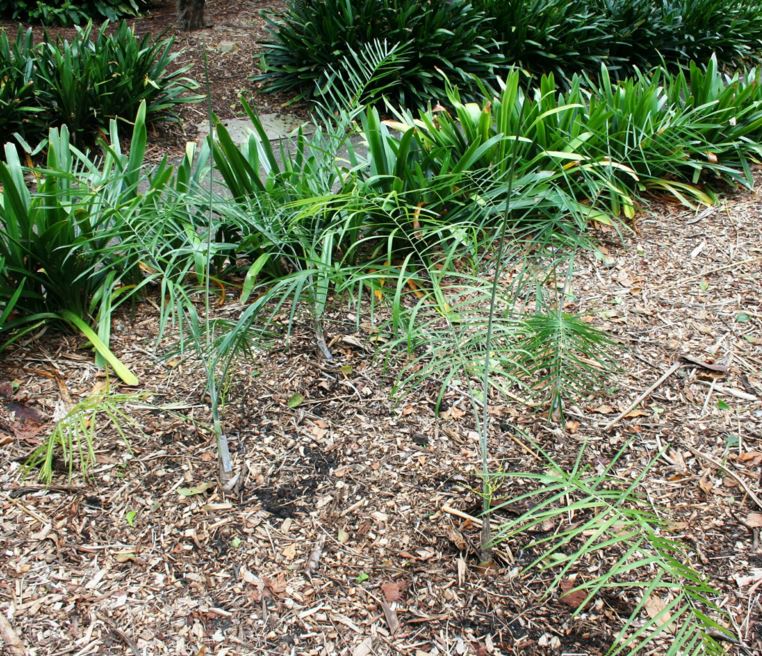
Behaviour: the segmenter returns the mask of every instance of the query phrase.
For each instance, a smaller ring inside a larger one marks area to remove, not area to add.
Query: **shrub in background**
[[[93,35],[92,22],[83,28],[77,28],[77,35],[70,41],[45,42],[40,51],[38,67],[38,102],[49,114],[49,122],[54,125],[66,124],[79,141],[82,135],[90,135],[100,127],[105,127],[112,117],[131,122],[141,102],[146,101],[148,116],[170,118],[175,105],[199,99],[183,95],[187,91],[197,88],[196,83],[184,77],[190,66],[169,70],[179,53],[171,51],[173,39],[153,40],[149,34],[139,39],[132,28],[123,22],[113,31],[109,32],[107,22]]]
[[[519,64],[532,73],[595,71],[605,62],[613,74],[629,74],[632,65],[647,68],[664,63],[669,65],[706,60],[714,53],[727,64],[744,60],[762,48],[762,5],[754,0],[473,0],[475,6],[493,20],[492,26],[502,44],[502,52],[509,64]]]
[[[559,83],[576,72],[594,74],[605,64],[611,78],[630,76],[635,66],[646,69],[665,64],[672,70],[691,61],[706,61],[714,52],[727,67],[748,60],[762,50],[762,5],[756,0],[481,0],[437,2],[414,0],[292,0],[283,14],[270,18],[274,39],[265,45],[262,74],[258,78],[267,90],[292,92],[306,97],[323,96],[327,87],[342,81],[329,73],[337,60],[350,56],[375,39],[399,44],[400,61],[392,85],[386,84],[383,89],[391,101],[411,105],[442,97],[444,76],[468,94],[476,86],[472,76],[488,82],[494,71],[501,75],[516,64],[535,76],[555,72]]]
[[[66,25],[79,24],[83,23],[90,19],[104,19],[113,20],[127,16],[133,16],[148,5],[148,0],[0,0],[0,15],[19,21]]]
[[[343,58],[362,51],[363,47],[375,41],[385,42],[390,46],[398,44],[399,63],[394,79],[386,78],[389,98],[409,106],[442,96],[446,77],[466,90],[473,87],[472,76],[489,79],[500,61],[490,21],[465,0],[443,2],[414,0],[305,0],[290,3],[284,14],[267,19],[273,30],[273,40],[266,44],[263,59],[263,73],[255,79],[264,82],[266,90],[291,92],[306,97],[319,96],[325,83],[324,76]],[[365,91],[371,96],[376,90],[371,84]]]
[[[33,44],[31,29],[25,32],[20,28],[15,40],[11,40],[5,32],[0,32],[0,139],[7,142],[15,132],[23,134],[30,140],[37,140],[44,132],[44,118],[40,116],[42,110],[38,105],[35,97],[36,49]]]
[[[705,61],[714,53],[726,66],[743,61],[762,49],[762,5],[756,0],[575,0],[571,5],[581,1],[590,5],[594,11],[604,14],[611,23],[611,61],[630,66],[650,67],[661,63],[662,58],[668,65],[693,61]]]
[[[49,126],[67,125],[74,141],[80,144],[93,144],[99,129],[106,128],[111,119],[116,118],[128,123],[133,119],[141,102],[146,101],[148,119],[173,118],[173,110],[180,103],[197,101],[200,97],[186,94],[199,86],[185,75],[190,67],[171,68],[179,53],[172,52],[173,38],[154,40],[148,35],[138,39],[133,29],[123,22],[111,31],[107,21],[95,33],[92,23],[78,29],[71,40],[57,39],[34,43],[30,32],[19,33],[14,42],[10,42],[5,35],[0,36],[0,70],[6,74],[0,83],[0,142],[12,141],[15,131],[30,144],[43,136]]]
[[[608,60],[612,33],[612,22],[607,11],[590,0],[473,0],[474,6],[491,19],[491,25],[501,43],[501,52],[505,59],[505,64],[518,65],[533,73],[559,72],[564,73],[596,68]]]

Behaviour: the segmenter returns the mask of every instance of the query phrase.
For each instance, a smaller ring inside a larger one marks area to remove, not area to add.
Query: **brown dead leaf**
[[[609,414],[613,414],[617,411],[611,406],[606,404],[602,404],[591,410],[591,413],[608,415]]]
[[[758,512],[752,512],[747,515],[746,522],[747,526],[754,528],[762,528],[762,513]]]
[[[451,419],[456,420],[462,418],[466,413],[462,410],[456,406],[452,406],[440,414],[443,419]]]
[[[570,577],[561,581],[559,588],[563,594],[560,595],[559,600],[574,610],[578,609],[587,597],[587,593],[582,590],[573,590],[576,584],[575,578]]]
[[[580,422],[575,420],[568,420],[565,425],[567,431],[571,434],[577,433],[580,426]]]
[[[714,487],[710,480],[705,476],[700,479],[698,483],[700,488],[704,493],[708,495],[713,492]]]
[[[321,440],[324,438],[328,431],[314,424],[310,429],[311,435],[317,440]]]
[[[646,612],[651,619],[658,618],[655,623],[660,627],[664,627],[671,632],[673,632],[675,627],[671,624],[672,620],[671,614],[665,610],[669,602],[657,595],[653,594],[648,599],[645,604],[645,608]]]
[[[674,465],[678,472],[682,473],[686,473],[688,470],[686,463],[682,454],[678,451],[670,448],[666,455],[667,459]]]
[[[762,452],[756,451],[751,451],[742,453],[738,457],[739,462],[748,462],[754,466],[762,464]]]
[[[452,542],[459,551],[467,551],[468,545],[463,535],[459,531],[452,527],[447,528],[447,535],[448,539]]]
[[[292,543],[287,546],[283,549],[282,553],[286,559],[290,561],[294,559],[296,555],[296,546]]]
[[[386,601],[390,603],[402,600],[404,590],[407,584],[403,581],[395,581],[393,582],[388,582],[382,583],[381,588],[383,594]]]
[[[650,413],[640,408],[637,408],[632,410],[625,415],[625,418],[633,418],[650,416]]]
[[[5,404],[7,410],[14,415],[15,421],[11,422],[11,427],[15,435],[18,439],[28,443],[37,443],[35,439],[44,429],[47,419],[37,410],[33,407],[20,403],[14,401],[10,401]]]
[[[284,573],[280,573],[274,578],[262,577],[268,590],[275,596],[282,596],[286,590],[287,584]]]

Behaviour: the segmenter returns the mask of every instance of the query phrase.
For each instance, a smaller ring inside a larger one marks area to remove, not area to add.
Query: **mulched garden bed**
[[[453,391],[446,396],[443,416],[434,415],[435,383],[402,399],[390,398],[392,377],[374,358],[370,329],[337,303],[326,332],[338,362],[328,365],[316,352],[307,326],[298,326],[292,339],[235,366],[222,415],[237,474],[226,490],[218,484],[216,450],[204,388],[204,371],[197,361],[171,356],[171,342],[156,343],[157,304],[150,300],[115,317],[113,348],[139,376],[146,395],[131,411],[141,428],[129,430],[129,450],[111,426],[97,431],[97,464],[89,482],[60,472],[47,490],[21,464],[66,407],[106,384],[82,338],[48,333],[2,354],[0,380],[0,610],[31,655],[86,654],[352,654],[603,654],[628,610],[614,594],[599,597],[579,617],[558,595],[543,597],[550,575],[520,572],[527,559],[519,539],[498,549],[499,568],[481,572],[477,563],[478,525],[447,511],[478,512],[478,458],[468,399]],[[630,442],[616,473],[626,480],[669,445],[645,479],[642,492],[669,523],[670,535],[688,543],[692,562],[722,593],[718,604],[727,611],[742,644],[727,644],[728,654],[762,654],[762,548],[760,544],[762,451],[762,192],[734,193],[715,207],[693,213],[661,199],[642,212],[629,235],[601,234],[605,256],[577,262],[573,305],[621,342],[620,369],[610,377],[610,395],[578,400],[561,426],[548,421],[540,411],[511,403],[494,407],[493,466],[510,471],[538,471],[545,465],[527,435],[561,463],[572,463],[585,443],[588,461],[599,466]],[[267,32],[256,11],[276,3],[209,1],[208,17],[215,27],[177,37],[198,65],[206,44],[215,112],[235,116],[239,90],[251,92],[260,111],[273,111],[285,100],[257,93],[246,79],[257,69],[252,53]],[[156,153],[179,150],[206,112],[201,105],[183,110],[183,125],[154,135]],[[169,1],[137,23],[139,31],[171,27],[174,11]],[[239,313],[233,289],[218,313]],[[672,369],[672,373],[634,409],[632,402]],[[623,410],[627,417],[605,429]]]

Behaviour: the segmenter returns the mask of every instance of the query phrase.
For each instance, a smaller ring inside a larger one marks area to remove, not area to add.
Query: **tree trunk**
[[[177,0],[177,10],[178,22],[181,28],[185,31],[199,29],[205,27],[204,14],[204,10],[205,0]]]

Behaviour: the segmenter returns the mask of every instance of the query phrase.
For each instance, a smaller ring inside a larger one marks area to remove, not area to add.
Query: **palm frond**
[[[501,517],[494,543],[506,542],[532,556],[526,570],[538,569],[554,574],[546,592],[547,597],[558,591],[562,582],[575,581],[573,589],[564,589],[563,594],[580,592],[586,595],[574,614],[582,613],[594,599],[606,594],[623,596],[634,607],[608,652],[610,656],[638,654],[649,647],[665,654],[705,655],[726,653],[714,635],[734,637],[722,623],[723,612],[714,600],[719,594],[689,563],[690,554],[685,545],[665,535],[665,524],[639,495],[638,490],[654,461],[629,480],[619,478],[616,467],[629,446],[619,451],[605,468],[594,472],[583,463],[584,449],[580,451],[573,467],[567,471],[535,444],[545,459],[545,471],[538,473],[514,472],[494,474],[506,488],[517,487],[523,491],[493,507],[493,514]],[[530,509],[513,518],[503,521],[500,511],[517,507]]]

